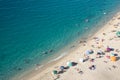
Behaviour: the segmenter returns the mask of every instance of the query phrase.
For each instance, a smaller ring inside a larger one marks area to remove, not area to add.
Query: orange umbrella
[[[118,59],[114,56],[111,56],[110,59],[112,61],[116,61]]]

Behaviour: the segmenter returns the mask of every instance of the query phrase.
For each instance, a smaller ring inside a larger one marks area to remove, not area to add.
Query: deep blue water
[[[40,63],[47,58],[48,58],[56,53],[60,50],[65,46],[77,39],[78,37],[82,37],[84,33],[88,33],[94,28],[98,28],[97,24],[101,22],[102,24],[102,20],[106,20],[110,18],[110,15],[114,14],[115,12],[119,11],[120,0],[0,0],[0,80],[8,80],[15,75],[25,71],[27,69],[31,67],[35,66],[35,64]],[[50,54],[46,54],[43,52],[48,51],[52,49],[54,51],[49,53]],[[86,19],[89,19],[89,22],[85,22]],[[102,14],[106,11],[107,15]],[[88,28],[87,30],[85,29]]]

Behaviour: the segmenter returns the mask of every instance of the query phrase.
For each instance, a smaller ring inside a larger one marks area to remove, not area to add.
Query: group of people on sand
[[[88,55],[95,53],[92,49],[88,50],[87,50],[84,55],[84,59],[82,60],[81,61],[81,62],[85,62],[89,60],[90,62],[94,62],[96,60],[94,58],[90,58],[90,56]],[[105,55],[106,52],[114,51],[114,49],[109,47],[108,45],[105,51],[99,50],[96,52],[96,58],[101,58],[101,56]],[[60,67],[60,71],[55,70],[58,72],[54,73],[55,74],[60,74],[66,72],[66,68],[67,70],[68,68],[73,66],[75,62],[67,62],[67,67],[61,66]],[[88,67],[90,70],[95,70],[96,69],[96,65],[92,65]],[[83,74],[83,71],[77,68],[76,69],[76,70],[78,73]],[[115,67],[116,69],[116,66],[112,66]],[[77,63],[76,64],[77,66]],[[55,71],[54,70],[54,72],[55,72]],[[58,77],[57,76],[57,78],[58,78]]]
[[[114,57],[118,56],[113,53],[111,53],[111,51],[116,52],[120,52],[120,50],[118,49],[110,48],[108,45],[104,51],[102,50],[100,50],[100,48],[98,48],[99,50],[96,52],[96,56],[95,58],[90,58],[90,54],[91,54],[95,53],[92,49],[86,50],[84,54],[84,58],[83,58],[78,61],[83,62],[89,61],[92,62],[96,61],[95,60],[95,59],[104,57],[105,54],[106,57],[110,57],[107,59],[110,59],[112,62],[112,59],[109,58],[113,57]],[[98,42],[100,41],[104,42],[105,40],[106,39],[101,39],[101,41],[98,37],[94,37],[94,38],[96,41],[96,43],[100,43]],[[59,68],[62,70],[57,73],[58,74],[60,74],[60,72],[62,73],[66,71],[65,67],[63,66]],[[95,70],[96,69],[96,65],[92,65],[88,67],[90,70]],[[77,68],[76,67],[76,71],[81,74],[83,74],[83,71],[81,69]],[[73,66],[71,62],[71,66],[70,66],[69,62],[67,65],[67,69],[72,66]],[[94,45],[92,45],[93,47],[91,48],[95,48]],[[116,68],[115,64],[113,67],[114,68]],[[103,35],[106,35],[106,33],[103,33]],[[106,63],[107,63],[107,61],[103,61]],[[107,56],[106,53],[109,53]],[[82,42],[83,41],[79,42],[82,43]],[[114,60],[116,61],[115,58]]]

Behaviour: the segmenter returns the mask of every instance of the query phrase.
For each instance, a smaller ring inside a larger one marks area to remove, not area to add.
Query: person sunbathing
[[[90,59],[90,62],[94,62],[94,59]]]
[[[95,70],[95,65],[92,65],[88,68],[91,70]]]

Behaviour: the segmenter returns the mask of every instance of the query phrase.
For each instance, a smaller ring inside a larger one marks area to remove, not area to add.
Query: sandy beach
[[[42,69],[38,68],[35,70],[30,72],[30,73],[23,76],[18,79],[17,80],[120,80],[120,75],[119,77],[120,71],[120,37],[117,37],[116,32],[120,30],[120,13],[118,13],[108,22],[102,27],[101,28],[97,33],[86,41],[80,41],[75,49],[71,50],[71,52],[67,55],[61,59],[54,62],[45,66],[48,66],[43,68]],[[65,64],[69,61],[77,63],[76,65],[72,66],[67,69],[64,69],[64,71],[65,72],[54,75],[52,73],[53,70],[57,70],[59,73],[60,69],[60,65],[61,66],[67,67],[67,64]],[[115,61],[111,61],[111,53],[117,54],[116,55],[115,57],[118,59]],[[88,55],[85,55],[85,51],[87,50],[93,50],[93,53]],[[111,48],[114,50],[107,52],[105,52],[105,51],[107,47]],[[99,51],[101,51],[105,54],[103,55],[97,55],[98,50]],[[94,68],[92,69],[90,69],[91,65],[94,65]],[[86,60],[86,56],[87,57],[89,56],[88,60]],[[84,62],[80,61],[81,58],[82,60],[83,58]],[[13,80],[15,80],[17,79],[15,77]],[[110,56],[110,60],[109,58]]]

